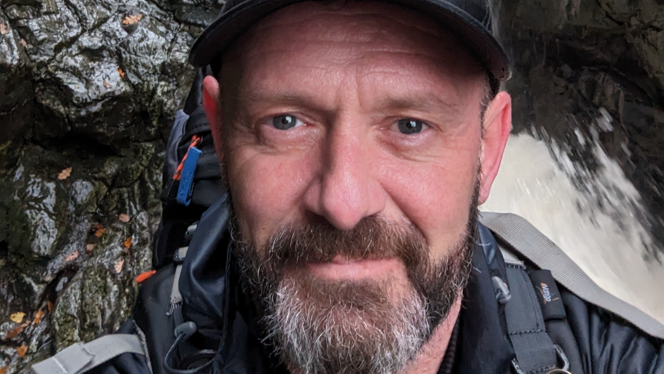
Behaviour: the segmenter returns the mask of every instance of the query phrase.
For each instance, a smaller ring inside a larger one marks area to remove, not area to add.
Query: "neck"
[[[421,351],[416,358],[407,365],[405,369],[397,374],[433,374],[437,373],[445,355],[452,333],[460,312],[461,307],[462,293],[460,294],[450,310],[446,319],[435,328],[431,337],[423,347]]]

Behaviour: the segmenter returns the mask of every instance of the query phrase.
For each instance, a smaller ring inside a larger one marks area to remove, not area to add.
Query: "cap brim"
[[[387,0],[422,12],[439,21],[462,40],[495,78],[501,80],[508,79],[510,72],[510,59],[498,41],[480,22],[463,10],[454,5],[444,1],[428,0]],[[192,47],[189,57],[190,63],[196,67],[205,67],[243,33],[262,18],[279,9],[305,0],[254,0],[242,2],[231,9],[217,19],[201,34]]]

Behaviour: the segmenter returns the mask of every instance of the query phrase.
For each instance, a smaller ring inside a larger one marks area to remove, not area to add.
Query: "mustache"
[[[429,249],[423,234],[412,225],[392,223],[379,216],[369,216],[362,219],[356,226],[349,230],[339,230],[325,220],[319,217],[309,217],[304,224],[282,228],[269,239],[266,248],[267,262],[280,266],[293,266],[311,262],[328,262],[339,255],[358,260],[387,258],[394,257],[400,258],[406,266],[415,265],[428,256]]]

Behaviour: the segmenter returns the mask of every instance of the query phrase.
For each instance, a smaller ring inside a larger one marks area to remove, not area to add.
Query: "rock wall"
[[[193,75],[187,61],[188,48],[202,29],[219,11],[219,4],[211,1],[123,0],[0,0],[0,209],[0,373],[13,373],[77,341],[88,341],[118,328],[131,312],[137,289],[134,277],[149,268],[151,234],[159,218],[163,151],[172,119],[189,89]]]
[[[0,257],[0,374],[14,373],[78,340],[86,341],[113,330],[129,315],[136,293],[135,276],[150,268],[150,234],[158,221],[163,151],[171,120],[189,88],[193,73],[186,60],[189,45],[219,10],[218,0],[0,0]],[[664,153],[660,150],[664,135],[664,4],[663,0],[498,0],[501,33],[515,59],[515,77],[506,85],[515,98],[515,131],[531,131],[564,147],[580,167],[593,171],[593,153],[578,139],[598,139],[614,159],[618,160],[652,208],[652,216],[646,217],[655,235],[663,236],[661,228]]]

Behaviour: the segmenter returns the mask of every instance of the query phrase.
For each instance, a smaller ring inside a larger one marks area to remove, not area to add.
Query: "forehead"
[[[446,32],[439,23],[421,13],[399,5],[386,2],[372,1],[357,1],[325,3],[317,1],[306,1],[283,8],[264,18],[245,34],[245,38],[257,42],[274,41],[275,37],[286,38],[303,42],[314,40],[319,43],[355,42],[361,44],[383,40],[387,41],[415,43],[413,47],[429,46],[432,41],[438,42],[442,39],[452,42],[454,38]],[[405,36],[416,36],[419,40],[412,39],[406,40]],[[437,43],[444,48],[447,43]]]
[[[442,25],[422,13],[391,3],[371,1],[358,1],[326,3],[309,1],[289,6],[278,11],[265,18],[244,34],[223,58],[222,79],[234,81],[242,88],[276,79],[288,84],[291,78],[318,80],[325,74],[325,81],[332,84],[334,79],[340,79],[338,71],[351,72],[361,76],[378,76],[383,84],[411,82],[415,88],[419,83],[434,84],[433,80],[441,81],[456,91],[471,81],[483,80],[486,73],[477,60],[464,48],[462,43]]]

